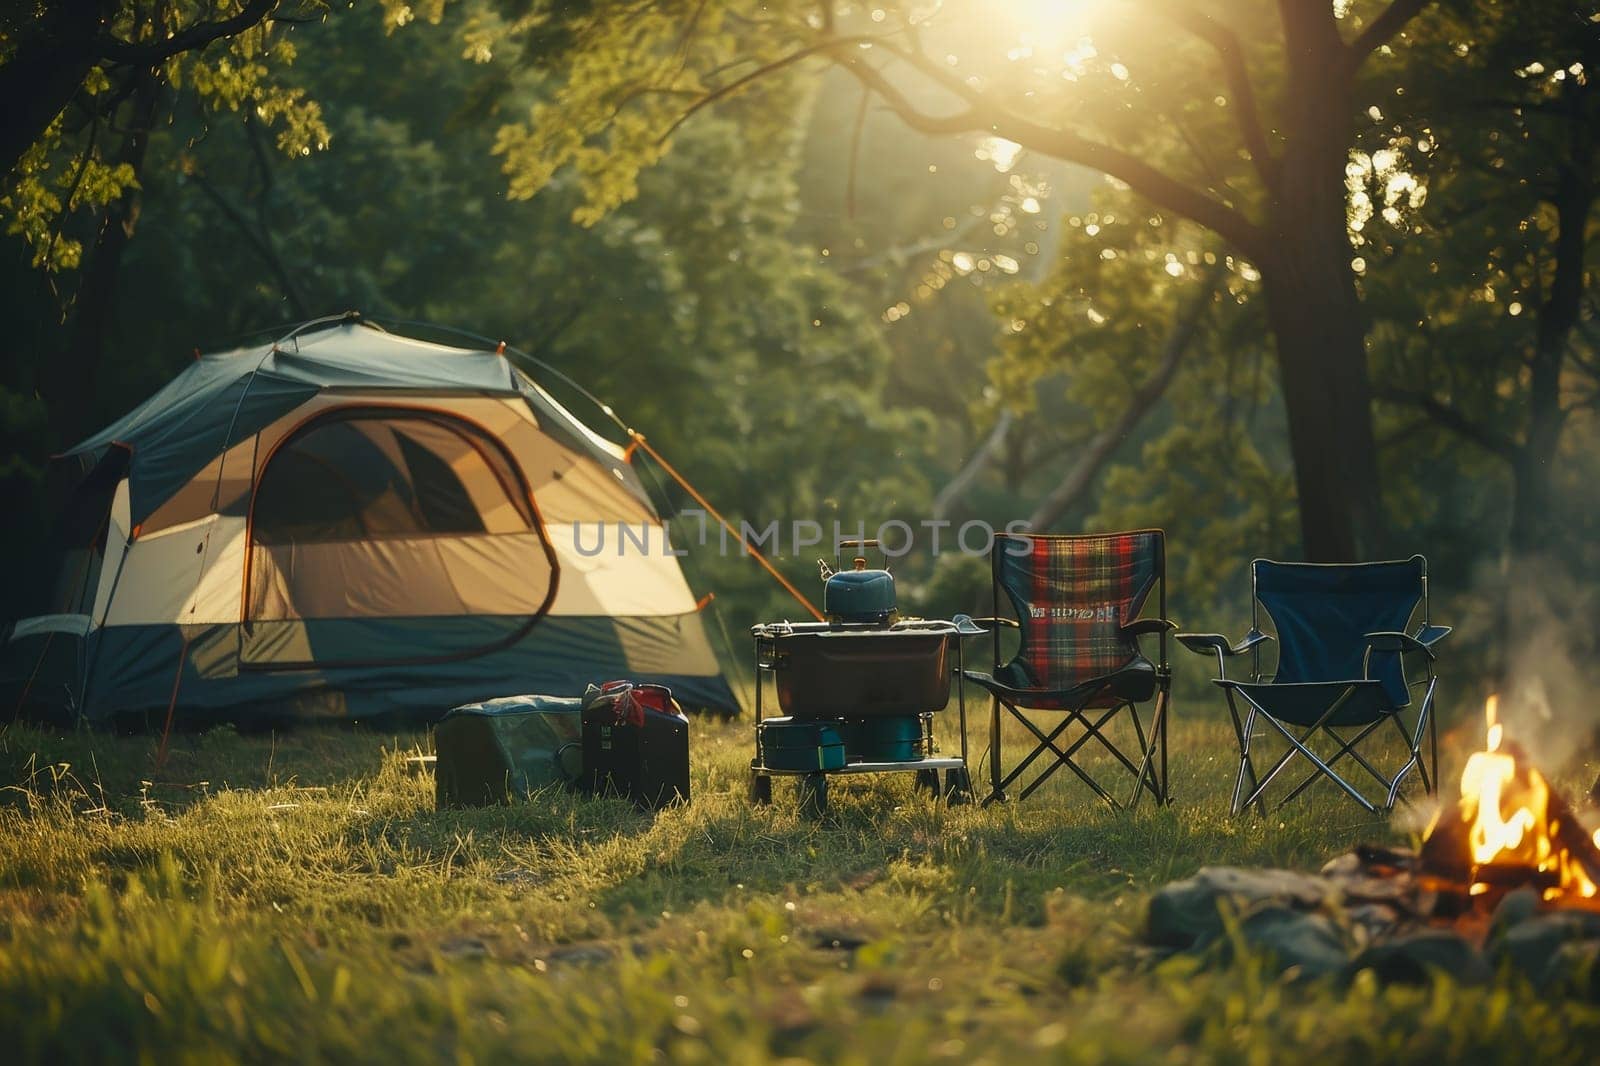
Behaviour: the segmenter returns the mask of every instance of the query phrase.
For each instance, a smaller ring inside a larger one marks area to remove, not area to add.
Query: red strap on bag
[[[613,712],[613,722],[618,725],[627,724],[643,728],[647,709],[658,713],[677,716],[679,712],[674,703],[670,689],[656,684],[638,684],[625,680],[616,680],[602,683],[595,703],[610,702]]]

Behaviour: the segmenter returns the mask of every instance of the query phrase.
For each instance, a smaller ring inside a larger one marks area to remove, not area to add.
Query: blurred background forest
[[[131,407],[203,351],[263,340],[284,324],[353,307],[415,335],[452,342],[417,321],[467,329],[526,349],[606,400],[736,521],[1015,520],[1059,532],[1160,525],[1170,536],[1173,616],[1187,628],[1242,628],[1248,559],[1429,555],[1439,619],[1463,626],[1466,657],[1485,671],[1556,650],[1589,662],[1597,622],[1600,355],[1596,283],[1599,12],[1593,3],[1003,0],[818,5],[780,0],[355,0],[103,0],[67,5],[24,0],[0,18],[0,92],[7,98],[0,273],[8,341],[0,355],[0,477],[8,618],[28,594],[49,529],[47,456]],[[727,629],[799,612],[750,562],[698,551],[686,561],[697,592],[714,591]],[[903,603],[929,613],[979,607],[988,579],[982,560],[929,553],[928,534],[900,565]],[[817,548],[780,561],[809,590]],[[599,432],[603,417],[545,378]],[[690,502],[664,491],[668,514]]]

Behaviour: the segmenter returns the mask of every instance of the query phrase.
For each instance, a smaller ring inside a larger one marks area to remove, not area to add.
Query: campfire
[[[1600,910],[1596,884],[1600,879],[1600,831],[1592,836],[1518,745],[1506,739],[1495,696],[1486,701],[1486,749],[1470,755],[1462,774],[1459,801],[1443,806],[1428,829],[1419,858],[1418,884],[1447,896],[1464,894],[1475,902],[1492,906],[1510,890],[1526,887],[1538,892],[1546,904]]]
[[[1600,992],[1600,835],[1588,829],[1499,721],[1497,700],[1488,700],[1485,746],[1467,759],[1456,796],[1443,796],[1419,849],[1363,844],[1325,864],[1319,873],[1212,866],[1156,892],[1150,908],[1146,942],[1161,950],[1205,950],[1232,935],[1276,958],[1281,967],[1323,976],[1373,970],[1382,980],[1423,980],[1439,970],[1465,981],[1488,981],[1500,967],[1511,966],[1544,988],[1581,976],[1588,995]]]

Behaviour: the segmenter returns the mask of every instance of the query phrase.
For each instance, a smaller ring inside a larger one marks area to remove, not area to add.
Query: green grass
[[[0,1029],[20,1061],[542,1061],[755,1063],[785,1060],[869,1063],[1064,1061],[1588,1061],[1600,1031],[1600,1010],[1580,1002],[1543,998],[1507,977],[1490,988],[1296,984],[1254,957],[1204,969],[1191,959],[1153,960],[1137,944],[1148,892],[1205,864],[1268,864],[1310,869],[1359,840],[1406,839],[1402,826],[1371,821],[1321,786],[1267,821],[1226,815],[1232,736],[1197,713],[1173,737],[1173,808],[1114,815],[1065,774],[1026,804],[950,809],[914,794],[906,776],[836,782],[825,824],[799,818],[790,786],[780,780],[772,808],[753,808],[743,797],[749,726],[694,723],[693,805],[649,817],[616,802],[551,792],[509,809],[434,812],[431,780],[406,773],[405,754],[428,747],[427,735],[309,728],[272,738],[219,732],[175,737],[166,767],[154,771],[155,739],[46,734],[15,726],[1,736],[0,869]]]

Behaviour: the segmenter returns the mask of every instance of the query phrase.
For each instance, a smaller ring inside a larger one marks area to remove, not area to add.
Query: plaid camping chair
[[[1216,657],[1219,673],[1215,681],[1225,694],[1239,745],[1240,761],[1231,803],[1234,814],[1253,804],[1266,814],[1265,790],[1298,754],[1314,767],[1279,803],[1286,804],[1324,776],[1370,813],[1392,810],[1409,771],[1418,770],[1425,792],[1432,794],[1437,777],[1437,731],[1431,708],[1436,685],[1433,648],[1451,629],[1430,624],[1425,559],[1420,554],[1402,561],[1343,564],[1284,563],[1259,559],[1252,562],[1252,627],[1242,640],[1232,645],[1220,634],[1179,634],[1177,639],[1191,651]],[[1392,777],[1383,775],[1357,747],[1390,722],[1405,742],[1408,759]],[[1260,723],[1280,735],[1289,747],[1265,774],[1258,775],[1250,751]],[[1375,781],[1385,795],[1380,806],[1334,769],[1347,757]],[[1274,638],[1261,631],[1262,611],[1272,620],[1279,649],[1276,671],[1269,677],[1262,675],[1261,646]],[[1226,661],[1249,652],[1252,658],[1249,681],[1226,678]],[[1403,658],[1408,653],[1424,660],[1423,677],[1408,683]],[[1326,760],[1310,746],[1320,733],[1336,747]],[[1424,689],[1409,727],[1402,714],[1412,709],[1412,688]],[[1420,624],[1413,635],[1403,631],[1420,606]],[[1421,753],[1424,736],[1430,747],[1426,766]]]
[[[1020,622],[998,617],[974,621],[989,623],[994,639],[994,672],[965,671],[963,676],[991,693],[991,791],[984,803],[1007,799],[1007,790],[1044,756],[1053,756],[1020,791],[1018,799],[1025,798],[1065,765],[1114,809],[1121,805],[1106,788],[1094,780],[1074,756],[1093,739],[1136,779],[1129,806],[1147,790],[1158,804],[1168,803],[1166,733],[1171,677],[1167,656],[1167,631],[1177,628],[1163,617],[1139,618],[1151,590],[1159,586],[1159,613],[1165,615],[1165,535],[1157,529],[1083,536],[998,535],[991,560],[996,607],[1003,590]],[[1004,774],[1001,745],[1002,707],[1028,729],[1038,743],[1016,766]],[[1126,709],[1139,747],[1129,754],[1106,734],[1107,725]],[[1002,661],[999,627],[1019,627],[1021,642],[1013,659]],[[1032,711],[1059,712],[1063,719],[1047,733],[1025,713]],[[1140,651],[1139,636],[1159,634],[1159,659],[1154,664]],[[1137,706],[1154,700],[1148,734]],[[1062,736],[1076,722],[1084,731],[1063,747]]]

